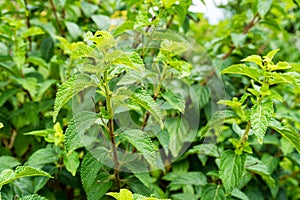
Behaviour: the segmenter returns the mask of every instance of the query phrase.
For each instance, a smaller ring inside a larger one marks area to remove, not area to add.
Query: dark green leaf
[[[220,177],[227,193],[233,192],[232,191],[236,188],[237,188],[240,181],[241,180],[245,170],[244,166],[245,164],[246,159],[246,155],[245,154],[237,155],[231,150],[227,150],[222,153],[221,158],[220,165],[220,169],[219,174],[220,172]]]

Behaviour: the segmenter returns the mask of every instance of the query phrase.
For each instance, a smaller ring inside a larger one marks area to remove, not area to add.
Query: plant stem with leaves
[[[111,94],[112,92],[110,91],[108,83],[108,73],[107,69],[104,73],[104,86],[106,98],[106,108],[109,114],[110,118],[108,124],[109,133],[111,142],[112,143],[113,159],[115,167],[114,169],[114,173],[116,184],[118,191],[120,188],[119,167],[119,162],[117,153],[115,140],[114,136],[114,131],[113,112]]]

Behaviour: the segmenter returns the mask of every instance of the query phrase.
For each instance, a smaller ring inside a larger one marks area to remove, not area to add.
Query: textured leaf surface
[[[47,173],[39,169],[34,168],[29,166],[18,166],[15,171],[11,170],[12,169],[7,169],[3,171],[2,172],[0,175],[0,188],[4,185],[9,183],[13,181],[18,178],[20,178],[32,176],[42,176],[51,177],[50,174]]]
[[[133,196],[132,192],[126,189],[121,189],[119,193],[114,192],[110,192],[106,194],[110,196],[111,196],[118,200],[133,200]]]
[[[237,155],[231,150],[227,150],[222,153],[220,163],[220,169],[219,174],[220,172],[220,177],[227,193],[229,193],[238,186],[240,180],[241,180],[244,173],[244,167],[246,159],[246,155],[245,154]]]
[[[266,164],[263,163],[263,162],[256,158],[251,156],[248,156],[246,162],[245,166],[246,169],[259,175],[272,187],[276,186],[275,185],[275,182],[270,173],[268,168]]]
[[[284,126],[282,126],[280,122],[279,122],[274,119],[272,119],[270,123],[270,127],[279,133],[294,146],[299,153],[300,153],[300,137],[298,132],[292,127],[288,125]]]
[[[263,69],[264,68],[262,63],[262,59],[261,56],[257,55],[253,55],[249,56],[243,59],[242,61],[245,62],[251,62],[255,63],[260,67]]]
[[[263,71],[260,70],[255,68],[249,67],[244,64],[235,64],[237,65],[233,65],[227,68],[222,71],[223,74],[238,74],[247,76],[253,79],[258,82],[262,82],[260,81],[263,76]]]
[[[65,141],[66,148],[68,151],[72,151],[82,147],[90,142],[87,140],[90,138],[81,136],[97,121],[96,113],[87,111],[83,111],[78,113],[77,113],[70,122],[65,133]]]
[[[54,106],[53,118],[53,122],[55,122],[59,111],[71,98],[79,92],[89,87],[97,86],[97,85],[93,79],[86,75],[82,74],[76,74],[69,79],[60,86],[56,95]]]
[[[262,17],[267,14],[267,13],[270,9],[272,4],[272,0],[258,0],[257,8],[258,12],[260,15]]]
[[[155,166],[156,164],[156,157],[153,145],[151,140],[149,136],[144,132],[138,129],[131,129],[133,130],[128,130],[123,132],[121,135],[122,139],[123,138],[133,145],[138,151],[142,153],[145,158],[151,166]]]
[[[265,134],[270,122],[270,118],[274,111],[273,106],[273,102],[270,100],[269,100],[253,106],[250,118],[251,122],[252,130],[257,139],[260,144],[262,144]]]
[[[23,197],[17,199],[20,200],[46,200],[48,199],[44,197],[37,194],[32,194],[34,195],[27,195]]]
[[[81,166],[81,179],[84,190],[87,191],[96,180],[97,175],[102,166],[102,162],[101,164],[92,154],[88,153],[84,156]]]
[[[205,199],[210,200],[226,200],[225,193],[224,189],[219,185],[218,186],[216,185],[208,185],[206,186],[205,186],[202,192],[201,198],[207,200]]]
[[[159,123],[162,128],[164,126],[162,120],[162,114],[159,107],[152,97],[145,91],[141,90],[138,90],[140,91],[136,91],[131,97],[131,100],[143,108],[150,112],[153,116]]]

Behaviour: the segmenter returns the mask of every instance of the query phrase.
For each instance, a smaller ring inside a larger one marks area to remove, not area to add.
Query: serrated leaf
[[[126,189],[121,189],[119,193],[117,192],[110,192],[105,194],[110,196],[114,197],[117,200],[133,200],[133,196],[132,192]]]
[[[48,200],[48,199],[44,197],[37,194],[32,194],[34,195],[28,195],[18,198],[18,200]]]
[[[95,51],[93,48],[81,42],[79,43],[78,43],[72,51],[71,55],[71,59],[77,59],[85,57],[93,57],[93,55]]]
[[[106,51],[113,47],[116,43],[115,39],[113,37],[110,32],[103,30],[99,31],[98,29],[94,35],[94,37],[89,39],[90,40],[96,43],[97,46],[99,50],[107,52]]]
[[[221,72],[224,74],[238,74],[247,76],[251,78],[260,83],[262,82],[260,81],[264,75],[262,70],[260,70],[255,68],[249,67],[244,64],[236,64],[234,65],[229,66],[231,67],[226,68]]]
[[[247,156],[246,164],[245,165],[245,169],[246,169],[259,175],[272,187],[276,186],[275,185],[275,182],[270,173],[268,168],[266,164],[263,163],[263,162],[256,158],[251,156]]]
[[[20,178],[32,176],[43,176],[51,178],[51,175],[46,172],[43,171],[30,166],[20,166],[15,169],[15,178]]]
[[[208,185],[204,186],[204,187],[202,191],[201,198],[205,200],[226,200],[225,192],[223,188],[219,185]]]
[[[282,126],[281,123],[274,119],[273,118],[270,122],[270,127],[276,131],[280,134],[294,146],[299,153],[300,153],[300,139],[299,134],[294,128],[289,125]]]
[[[72,151],[82,147],[84,147],[84,145],[88,145],[90,143],[89,139],[92,140],[94,139],[89,137],[84,137],[83,135],[91,126],[95,124],[98,118],[97,117],[95,112],[85,111],[81,111],[83,112],[76,113],[76,114],[70,122],[66,130],[65,135],[65,143],[67,151]]]
[[[132,130],[127,130],[123,132],[123,133],[119,135],[130,143],[140,152],[141,152],[149,164],[154,167],[156,166],[156,155],[155,153],[153,144],[149,136],[144,132],[138,129],[130,129]]]
[[[262,63],[262,59],[261,56],[257,55],[252,55],[247,57],[240,61],[247,62],[252,62],[257,64],[260,68],[264,69],[264,67]]]
[[[31,36],[44,34],[44,32],[41,28],[37,27],[31,27],[27,29],[22,33],[22,37],[25,38]]]
[[[96,182],[96,178],[99,171],[102,167],[103,166],[102,163],[97,160],[92,154],[88,153],[84,156],[82,163],[81,164],[80,175],[82,184],[85,191],[88,191],[91,186]]]
[[[56,95],[55,101],[54,103],[53,122],[55,122],[57,117],[58,113],[63,106],[75,95],[86,88],[91,87],[96,87],[97,85],[95,81],[95,80],[88,76],[83,74],[76,74],[69,79],[60,86]]]
[[[179,112],[183,113],[185,108],[185,103],[184,99],[179,96],[175,94],[170,90],[166,90],[165,92],[161,94],[164,99],[174,108],[178,110]]]
[[[252,107],[251,115],[250,117],[252,130],[254,135],[255,135],[259,143],[262,144],[264,136],[268,127],[270,123],[271,116],[273,113],[274,112],[273,103],[271,100],[267,100],[269,101],[262,102],[259,104]]]
[[[159,107],[152,97],[145,91],[144,90],[141,90],[134,92],[132,96],[130,98],[133,102],[137,104],[151,113],[153,116],[159,123],[162,128],[164,127],[164,125],[162,121],[162,114]]]
[[[0,173],[0,188],[4,185],[9,183],[15,180],[15,179],[32,176],[45,176],[51,178],[50,174],[39,169],[34,168],[29,166],[18,166],[14,171],[10,169],[6,169]]]
[[[245,169],[244,167],[246,159],[246,155],[245,154],[237,155],[231,150],[227,150],[222,153],[220,163],[220,172],[219,170],[220,177],[227,193],[234,191],[232,190],[239,186],[238,185],[244,173]]]
[[[271,67],[270,71],[280,70],[284,70],[292,68],[291,64],[290,66],[288,62],[283,62],[281,61],[279,62],[275,65],[271,65]]]
[[[87,200],[98,200],[102,199],[105,194],[111,187],[113,182],[110,180],[110,176],[112,175],[106,174],[105,172],[101,172],[97,175],[96,180],[87,190],[85,190],[87,194]]]

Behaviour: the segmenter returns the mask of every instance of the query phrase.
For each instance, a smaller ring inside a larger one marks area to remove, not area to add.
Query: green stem
[[[120,186],[119,167],[119,162],[117,153],[116,144],[114,136],[114,129],[113,114],[112,103],[111,92],[109,88],[108,81],[108,73],[107,69],[104,73],[104,85],[106,96],[106,108],[110,115],[110,118],[108,124],[109,133],[111,142],[112,143],[113,159],[115,167],[114,168],[114,173],[117,189],[120,190]]]
[[[241,143],[244,144],[246,143],[248,139],[248,135],[251,129],[251,123],[252,122],[248,121],[245,131],[241,139]]]

